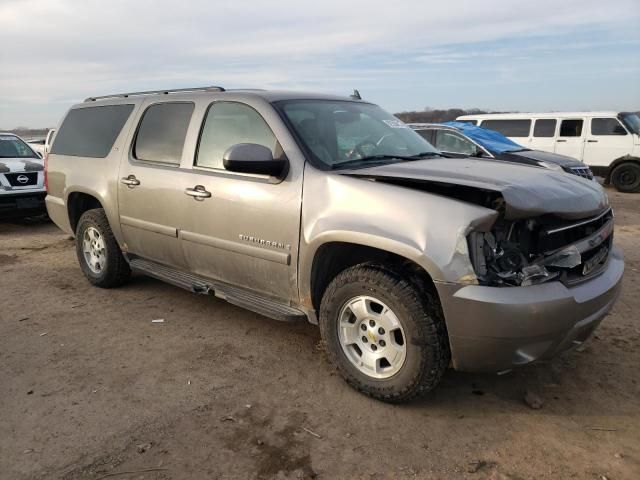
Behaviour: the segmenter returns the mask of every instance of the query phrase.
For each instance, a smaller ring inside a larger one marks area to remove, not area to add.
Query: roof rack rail
[[[213,91],[224,92],[225,88],[218,86],[208,86],[206,87],[198,87],[175,89],[171,89],[148,91],[134,92],[114,94],[86,98],[83,102],[88,102],[111,98],[127,98],[131,96],[137,96],[159,94],[165,94],[185,92]]]

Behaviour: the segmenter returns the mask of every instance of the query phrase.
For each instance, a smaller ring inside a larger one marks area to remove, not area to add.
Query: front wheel
[[[632,162],[625,162],[615,167],[611,174],[611,182],[618,191],[628,193],[635,193],[640,192],[640,164]]]
[[[450,354],[447,333],[437,300],[433,296],[423,292],[402,273],[383,266],[363,264],[348,269],[338,274],[328,287],[321,302],[320,317],[321,333],[331,359],[347,382],[356,389],[377,399],[389,402],[403,402],[430,391],[438,384],[449,364]]]
[[[109,225],[104,209],[94,209],[84,212],[78,222],[76,229],[76,252],[80,266],[85,276],[93,285],[103,288],[113,288],[121,285],[129,279],[131,272],[128,264],[125,259]]]

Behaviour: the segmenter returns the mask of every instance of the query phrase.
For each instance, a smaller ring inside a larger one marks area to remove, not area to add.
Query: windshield
[[[11,135],[0,135],[0,158],[40,158],[26,143],[19,138]]]
[[[306,150],[314,159],[331,168],[366,166],[376,163],[415,159],[440,154],[432,145],[398,119],[375,105],[357,102],[316,100],[296,100],[275,103],[277,107],[291,125]]]
[[[635,113],[622,113],[620,116],[622,121],[629,130],[635,134],[640,135],[640,117]]]

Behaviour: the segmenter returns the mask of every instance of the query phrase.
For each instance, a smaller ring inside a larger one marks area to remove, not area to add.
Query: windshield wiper
[[[368,165],[374,164],[385,163],[392,161],[413,161],[434,156],[441,156],[440,152],[422,152],[418,154],[409,156],[397,155],[389,155],[383,154],[367,156],[362,158],[345,161],[332,165],[332,169],[341,168],[347,166],[355,166],[364,163]]]
[[[415,158],[407,156],[389,155],[371,155],[373,156],[368,156],[357,159],[348,160],[343,162],[337,163],[332,165],[332,169],[341,168],[348,166],[355,166],[364,163],[368,165],[373,164],[386,163],[390,161],[408,161],[415,160]]]
[[[443,156],[441,152],[438,152],[428,151],[426,152],[422,152],[418,154],[407,157],[406,158],[414,160],[419,159],[438,156]]]

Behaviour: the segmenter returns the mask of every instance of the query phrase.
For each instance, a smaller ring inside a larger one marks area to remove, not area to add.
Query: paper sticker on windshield
[[[405,123],[400,120],[394,119],[390,120],[383,120],[389,127],[394,128],[409,128]]]

